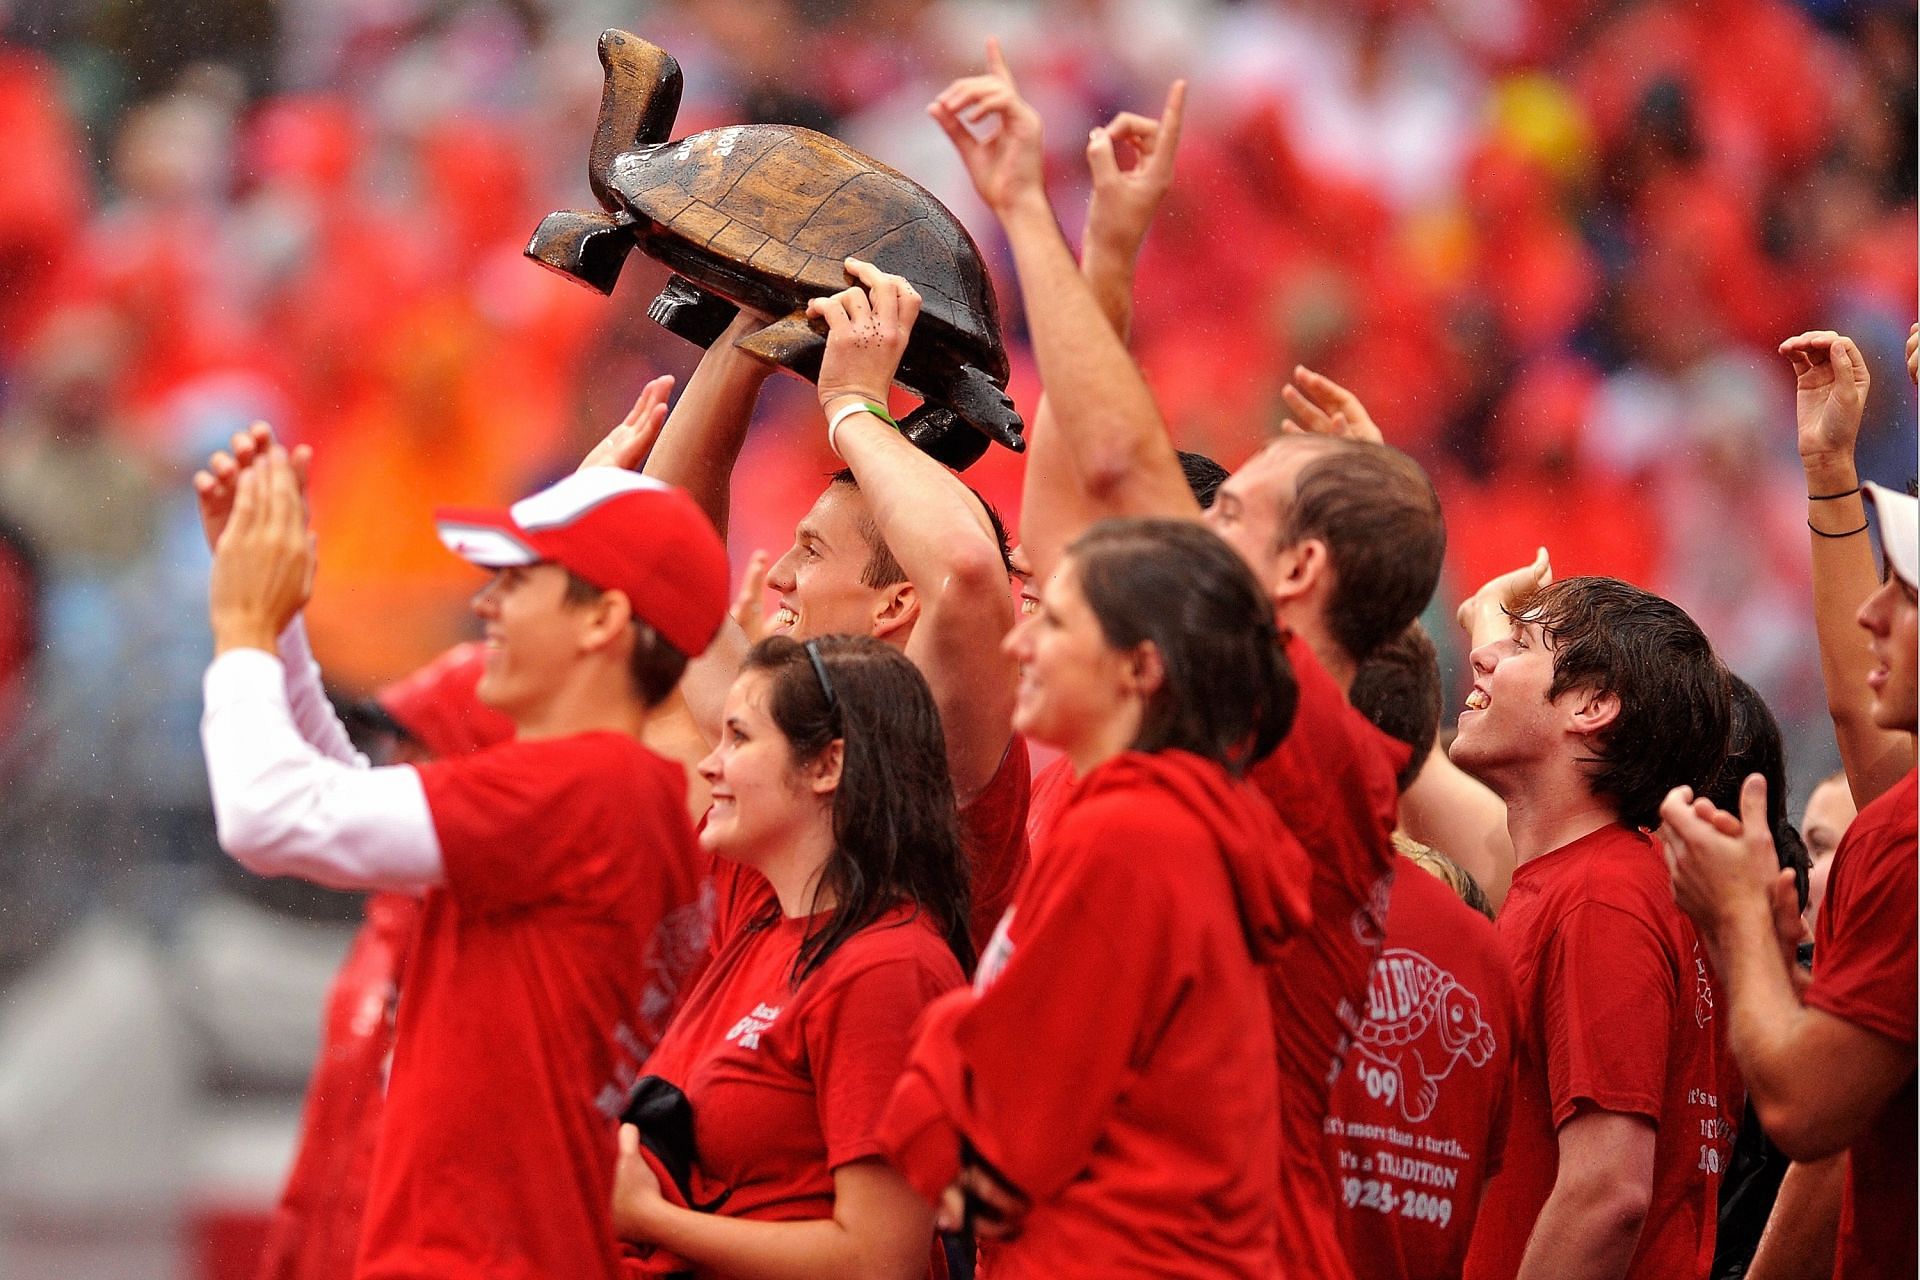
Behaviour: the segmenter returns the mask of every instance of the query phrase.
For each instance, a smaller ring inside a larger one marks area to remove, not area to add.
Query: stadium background
[[[1024,406],[1037,395],[1004,246],[922,105],[997,33],[1048,126],[1055,204],[1073,237],[1085,202],[1081,139],[1118,109],[1155,112],[1171,77],[1194,82],[1177,183],[1142,259],[1134,345],[1181,444],[1237,464],[1284,416],[1277,389],[1297,361],[1345,381],[1442,488],[1452,544],[1434,632],[1459,594],[1547,544],[1559,573],[1613,573],[1674,597],[1767,697],[1787,730],[1797,806],[1835,760],[1813,642],[1790,376],[1773,346],[1803,328],[1835,327],[1860,341],[1875,377],[1861,453],[1867,476],[1903,486],[1915,469],[1915,402],[1899,353],[1916,305],[1915,18],[1912,4],[1769,0],[1132,0],[997,4],[936,0],[699,0],[651,5],[525,0],[0,0],[0,1071],[0,1277],[243,1277],[287,1157],[323,989],[357,910],[352,900],[234,874],[213,847],[196,735],[206,563],[186,478],[224,436],[258,416],[317,449],[312,498],[323,563],[311,617],[317,651],[343,692],[366,694],[466,634],[474,571],[438,549],[427,517],[433,502],[504,500],[570,467],[655,371],[690,372],[696,353],[644,317],[664,272],[636,257],[610,303],[529,264],[519,252],[540,214],[589,203],[583,166],[600,87],[593,37],[606,24],[632,28],[677,54],[688,83],[675,134],[754,119],[802,123],[838,134],[931,187],[966,221],[996,270]],[[735,551],[781,550],[832,462],[802,384],[776,377],[736,481]],[[969,476],[1014,517],[1018,467],[998,452]]]

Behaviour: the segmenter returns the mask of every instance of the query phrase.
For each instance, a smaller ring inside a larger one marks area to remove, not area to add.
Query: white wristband
[[[870,402],[860,401],[845,405],[835,411],[829,420],[827,430],[827,437],[830,449],[837,456],[841,456],[837,446],[836,430],[842,422],[851,416],[862,413],[870,413],[884,421],[892,422]]]

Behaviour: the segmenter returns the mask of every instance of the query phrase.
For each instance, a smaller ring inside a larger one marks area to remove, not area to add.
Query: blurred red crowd
[[[1552,547],[1557,572],[1609,572],[1672,594],[1791,721],[1811,672],[1787,374],[1770,350],[1794,331],[1847,323],[1876,361],[1877,420],[1913,427],[1896,353],[1916,299],[1912,7],[1851,5],[1832,14],[1775,0],[1413,0],[1141,7],[1087,0],[994,12],[925,0],[713,0],[622,17],[681,58],[689,87],[676,132],[756,118],[827,127],[920,179],[955,206],[997,268],[1023,406],[1037,399],[999,242],[919,108],[998,29],[1049,127],[1062,223],[1077,231],[1085,129],[1123,108],[1153,112],[1172,75],[1194,83],[1178,183],[1142,260],[1134,345],[1181,443],[1235,465],[1285,417],[1278,388],[1301,362],[1354,387],[1392,439],[1426,463],[1447,501],[1456,588]],[[11,176],[0,188],[0,372],[6,383],[0,516],[24,530],[52,571],[138,563],[141,516],[246,409],[316,447],[312,497],[324,568],[310,623],[331,676],[366,689],[406,671],[459,635],[471,571],[436,545],[430,505],[507,498],[576,459],[654,371],[688,372],[697,353],[644,320],[662,273],[637,257],[611,303],[534,267],[519,252],[542,213],[588,203],[583,167],[599,88],[592,29],[526,17],[536,6],[360,7],[274,52],[293,91],[250,93],[216,68],[192,66],[105,126],[74,101],[71,65],[26,42],[0,47],[0,125]],[[781,548],[830,461],[806,396],[776,391],[738,479],[736,552]],[[988,495],[1015,506],[1017,462],[998,453],[975,471]]]

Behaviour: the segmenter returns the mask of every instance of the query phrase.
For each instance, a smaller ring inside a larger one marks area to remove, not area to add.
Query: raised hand
[[[748,646],[758,643],[767,633],[767,621],[764,609],[764,597],[770,561],[766,550],[756,550],[750,558],[730,610],[732,618],[742,631]]]
[[[210,457],[206,467],[194,474],[193,482],[204,532],[210,551],[215,548],[231,513],[240,474],[266,453],[273,440],[271,428],[264,422],[255,422],[250,427],[233,435],[230,441],[231,451],[217,451]],[[300,491],[305,494],[311,451],[307,445],[294,447],[289,456]]]
[[[1871,378],[1861,353],[1852,340],[1833,331],[1810,331],[1784,341],[1777,350],[1790,360],[1797,379],[1796,406],[1799,453],[1804,463],[1811,461],[1842,461],[1851,466]]]
[[[987,40],[987,73],[955,80],[926,109],[957,149],[983,202],[1001,218],[1024,200],[1045,200],[1043,133],[1040,115],[1021,97],[996,40]],[[976,136],[973,128],[991,123],[998,125],[983,137]]]
[[[830,413],[836,402],[852,397],[883,405],[921,307],[921,297],[908,281],[860,260],[848,258],[845,270],[858,283],[839,293],[810,301],[807,314],[821,319],[828,325],[828,339],[817,381],[819,404]]]
[[[1092,130],[1085,150],[1092,181],[1084,241],[1088,252],[1109,252],[1130,260],[1137,254],[1159,206],[1172,182],[1187,85],[1179,79],[1169,89],[1162,116],[1158,120],[1128,112],[1119,113],[1106,126]]]
[[[669,397],[675,381],[672,375],[661,375],[648,382],[627,415],[585,455],[578,470],[596,466],[608,466],[635,471],[644,464],[666,421]]]
[[[1384,437],[1359,398],[1341,384],[1303,365],[1296,365],[1291,383],[1282,386],[1281,396],[1294,416],[1283,421],[1281,431],[1292,434],[1321,434],[1383,444]]]
[[[234,498],[215,547],[209,589],[209,614],[217,653],[241,646],[274,650],[279,635],[310,597],[315,563],[313,538],[306,526],[305,505],[290,454],[277,444],[269,444],[263,452],[255,454],[234,482]]]
[[[1539,547],[1535,559],[1527,565],[1492,578],[1460,605],[1456,615],[1458,623],[1472,634],[1480,628],[1497,623],[1503,626],[1506,615],[1521,611],[1530,599],[1554,580],[1547,548]]]

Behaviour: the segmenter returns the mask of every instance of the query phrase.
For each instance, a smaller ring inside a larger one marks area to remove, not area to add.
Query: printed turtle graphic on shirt
[[[1463,1057],[1474,1067],[1484,1066],[1496,1048],[1494,1033],[1483,1018],[1478,997],[1423,954],[1404,948],[1387,948],[1376,962],[1369,984],[1368,1014],[1355,1039],[1355,1045],[1366,1058],[1395,1079],[1393,1092],[1402,1115],[1410,1122],[1422,1121],[1432,1113],[1438,1101],[1440,1084]]]

